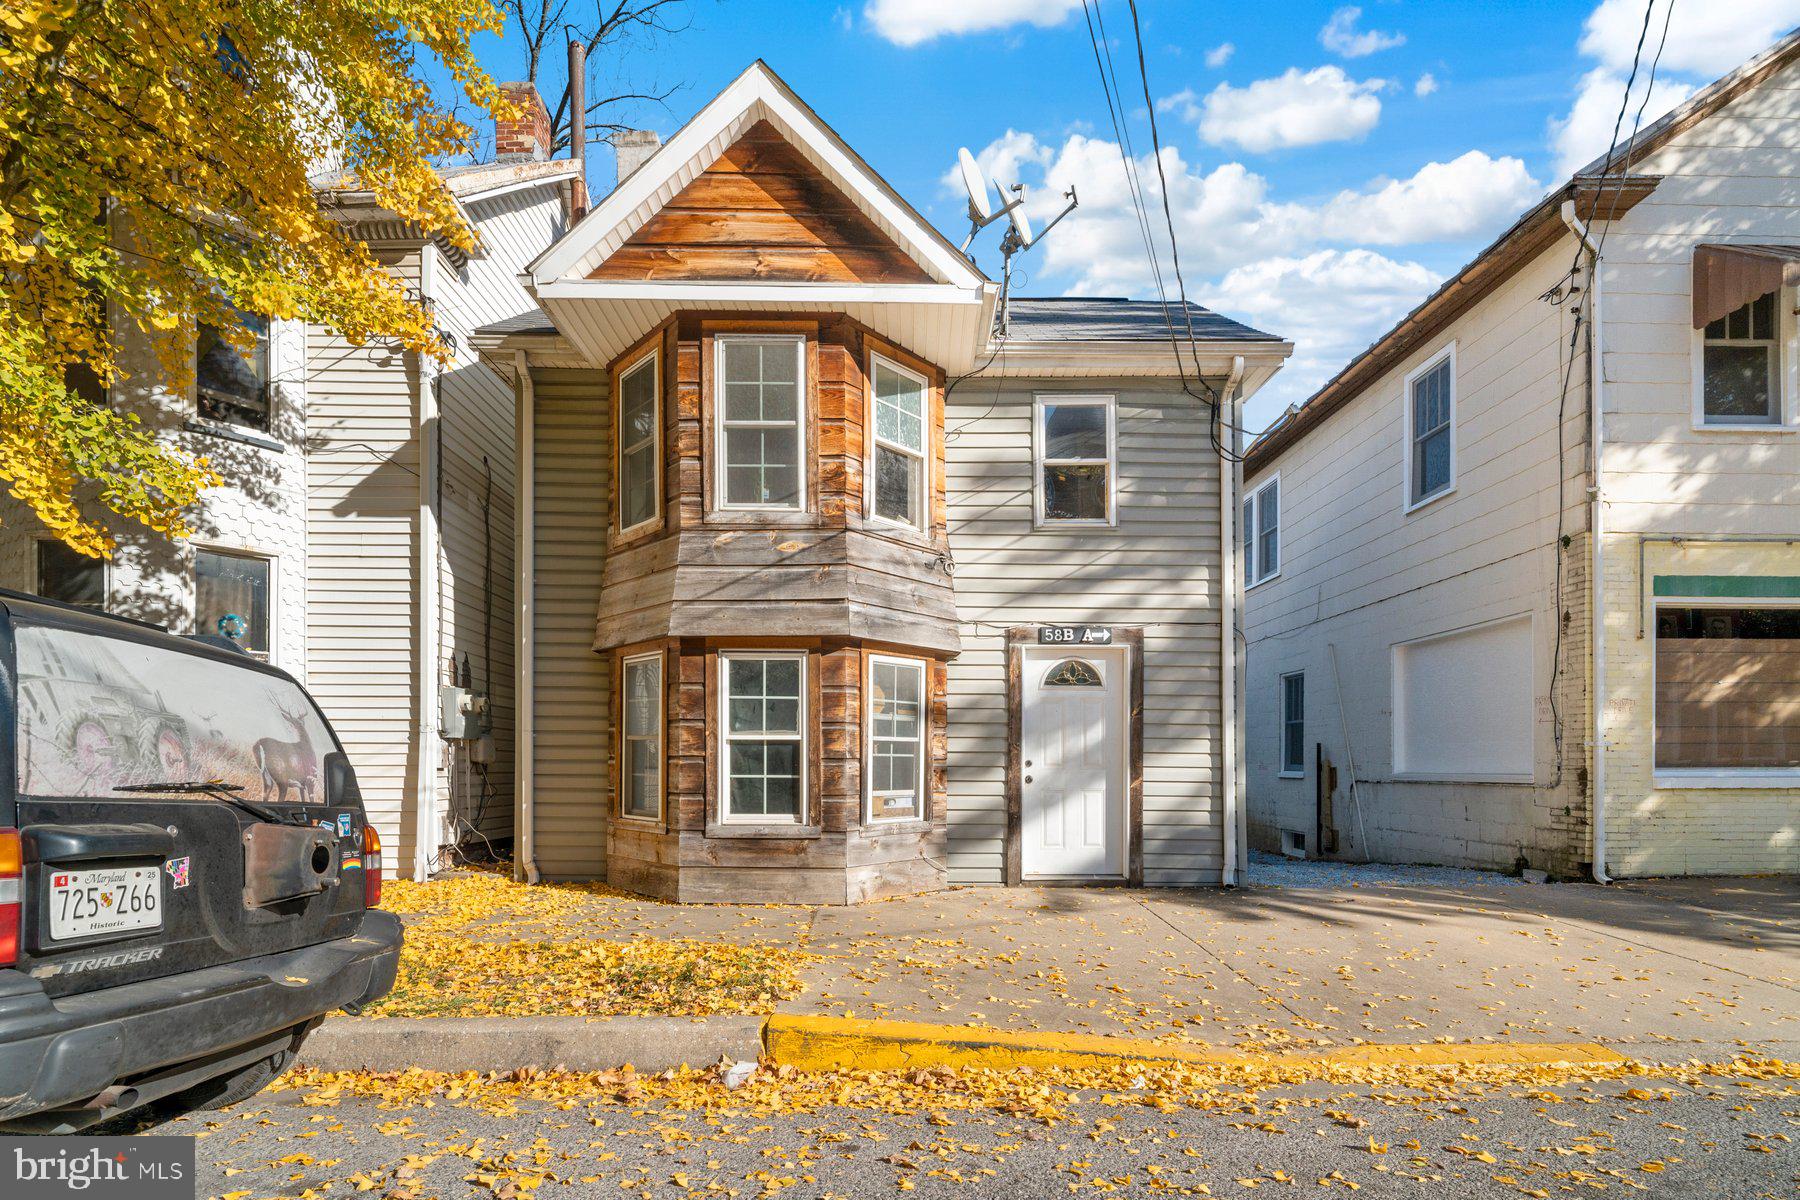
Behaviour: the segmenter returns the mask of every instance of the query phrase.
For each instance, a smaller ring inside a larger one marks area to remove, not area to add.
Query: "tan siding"
[[[1200,404],[1175,390],[1149,391],[1142,382],[1047,385],[1043,389],[1117,396],[1119,525],[1116,529],[1065,531],[1032,529],[1032,383],[972,381],[953,393],[946,416],[948,492],[963,652],[949,668],[950,880],[962,883],[1000,883],[1005,830],[1006,696],[1003,630],[1012,625],[1063,622],[1145,626],[1144,880],[1152,885],[1217,883],[1221,861],[1219,553],[1219,465]]]

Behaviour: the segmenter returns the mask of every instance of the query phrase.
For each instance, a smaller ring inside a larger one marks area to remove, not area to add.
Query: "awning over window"
[[[1768,244],[1713,244],[1696,246],[1693,263],[1693,326],[1699,329],[1772,291],[1783,286],[1800,286],[1800,246]]]

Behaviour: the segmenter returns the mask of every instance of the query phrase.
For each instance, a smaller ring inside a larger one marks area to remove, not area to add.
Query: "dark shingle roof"
[[[534,309],[478,328],[475,333],[500,337],[517,334],[526,335],[555,335],[557,331],[551,319],[542,311]]]
[[[1180,338],[1187,339],[1187,323],[1178,300],[1165,307],[1160,301],[1102,297],[1016,297],[1010,304],[1010,334],[1017,338],[1048,341],[1155,341],[1168,339],[1171,319]],[[1189,301],[1187,307],[1196,340],[1253,341],[1279,341],[1279,337],[1254,329]]]

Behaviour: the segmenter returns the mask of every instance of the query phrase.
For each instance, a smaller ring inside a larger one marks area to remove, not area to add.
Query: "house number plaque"
[[[1111,627],[1086,625],[1040,626],[1037,631],[1037,642],[1043,645],[1110,645],[1114,639]]]

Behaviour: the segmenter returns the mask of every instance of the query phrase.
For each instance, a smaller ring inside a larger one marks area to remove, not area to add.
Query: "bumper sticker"
[[[165,865],[171,880],[172,889],[184,889],[189,887],[191,856],[184,856],[179,858],[169,859]]]
[[[349,837],[352,830],[352,819],[350,813],[339,813],[336,818],[336,826],[338,834],[343,837]]]

